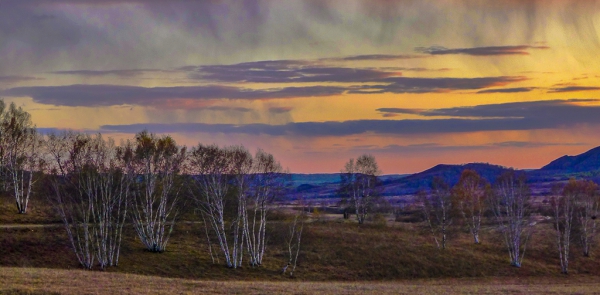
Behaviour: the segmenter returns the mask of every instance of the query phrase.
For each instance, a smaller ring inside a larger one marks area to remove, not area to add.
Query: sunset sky
[[[223,1],[13,0],[0,0],[0,98],[24,107],[42,132],[70,129],[125,139],[144,129],[159,134],[170,134],[181,144],[192,146],[200,143],[226,145],[242,144],[252,151],[261,148],[272,153],[294,173],[339,172],[347,160],[368,152],[375,156],[384,174],[419,172],[440,163],[453,164],[485,162],[518,168],[538,168],[564,154],[578,154],[600,144],[600,1],[461,1],[321,0]]]

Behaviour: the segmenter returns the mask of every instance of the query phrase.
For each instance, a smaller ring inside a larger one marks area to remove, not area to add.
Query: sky
[[[293,173],[338,173],[349,159],[372,153],[384,174],[420,172],[437,164],[489,163],[516,168],[539,168],[559,156],[578,154],[600,145],[600,1],[525,0],[485,1],[423,0],[304,0],[169,1],[113,0],[0,0],[0,98],[15,103],[31,113],[34,124],[44,133],[65,130],[98,133],[123,141],[143,130],[172,136],[179,144],[191,147],[198,144],[243,145],[251,151],[262,149],[271,153]]]

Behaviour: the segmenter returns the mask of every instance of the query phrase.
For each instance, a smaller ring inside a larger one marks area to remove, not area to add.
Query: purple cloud
[[[0,83],[14,83],[30,81],[37,80],[43,80],[43,78],[32,77],[28,76],[19,76],[13,75],[11,76],[0,76]]]
[[[321,60],[328,61],[382,61],[404,59],[411,59],[424,58],[428,56],[422,55],[397,55],[375,54],[370,55],[359,55],[351,56],[336,58],[325,58]]]
[[[518,87],[516,88],[508,88],[494,89],[490,89],[482,90],[477,92],[478,94],[489,93],[516,93],[529,92],[538,88],[534,87]]]
[[[566,87],[552,88],[547,92],[552,93],[572,92],[580,91],[583,91],[600,90],[600,87],[586,86],[568,86]]]
[[[486,131],[554,129],[576,126],[583,124],[600,124],[600,106],[578,105],[574,103],[590,100],[552,100],[550,101],[524,102],[486,105],[428,110],[420,110],[414,112],[427,117],[456,117],[451,119],[395,120],[367,120],[316,122],[294,122],[282,125],[254,124],[243,125],[190,123],[184,124],[143,124],[121,125],[106,125],[101,127],[103,132],[137,132],[145,128],[160,133],[197,132],[232,134],[243,134],[279,136],[343,136],[358,135],[366,133],[398,135],[419,134],[437,134]],[[377,110],[387,113],[410,113],[405,109],[383,108]],[[525,146],[521,142],[507,142],[499,145],[506,146]]]
[[[476,56],[489,56],[512,55],[529,55],[528,50],[533,49],[549,49],[549,46],[538,46],[519,45],[515,46],[498,46],[478,47],[466,48],[450,49],[440,46],[423,47],[419,47],[415,48],[416,51],[433,55],[437,55],[460,54]]]
[[[121,77],[132,77],[139,76],[145,73],[150,72],[165,72],[165,70],[151,69],[125,69],[121,70],[83,70],[61,71],[48,72],[52,74],[65,75],[72,75],[88,77],[110,76],[111,75]]]
[[[103,106],[132,104],[137,105],[158,105],[166,100],[181,99],[208,100],[215,99],[246,99],[250,100],[333,96],[348,93],[370,94],[375,93],[419,93],[442,92],[458,90],[479,89],[501,86],[511,83],[525,80],[525,77],[513,77],[509,76],[473,78],[431,78],[387,77],[387,73],[383,74],[377,71],[367,71],[339,68],[312,68],[304,69],[304,73],[311,73],[303,78],[295,78],[293,73],[287,73],[288,77],[279,77],[275,74],[268,74],[256,80],[263,80],[268,76],[267,80],[292,81],[296,79],[306,81],[312,80],[369,82],[375,81],[381,85],[320,86],[301,86],[260,89],[253,89],[219,85],[162,87],[149,88],[136,86],[110,85],[95,85],[83,84],[60,86],[43,86],[17,87],[4,90],[0,94],[8,96],[25,96],[32,97],[34,101],[45,104],[69,106]],[[241,77],[237,74],[230,76],[222,77],[222,81],[229,79],[233,82]],[[277,62],[266,66],[271,68],[284,67],[286,63]],[[245,66],[250,72],[254,66]]]
[[[293,108],[291,107],[272,107],[268,109],[269,112],[275,114],[289,113]]]
[[[211,65],[198,67],[195,72],[190,73],[190,78],[217,82],[225,82],[229,83],[236,82],[265,83],[304,83],[327,82],[339,82],[344,83],[378,81],[388,77],[399,76],[401,73],[385,71],[374,69],[365,69],[323,66],[307,61],[275,60],[277,61],[264,61],[244,63],[229,65]]]
[[[325,86],[289,87],[280,88],[255,90],[226,86],[197,86],[159,87],[149,88],[134,86],[106,85],[92,85],[78,84],[80,85],[56,86],[17,87],[6,90],[0,93],[9,96],[31,96],[35,102],[46,104],[68,106],[104,106],[129,104],[140,105],[148,105],[159,104],[164,101],[172,99],[192,99],[199,100],[222,99],[249,99],[253,100],[264,99],[328,96],[343,94],[347,90],[341,87]]]
[[[520,76],[502,76],[498,77],[464,78],[425,78],[403,77],[394,77],[382,79],[381,81],[390,83],[386,85],[377,85],[363,86],[357,89],[349,91],[349,93],[417,93],[444,92],[456,90],[464,90],[479,89],[502,86],[512,83],[527,80],[527,78]]]

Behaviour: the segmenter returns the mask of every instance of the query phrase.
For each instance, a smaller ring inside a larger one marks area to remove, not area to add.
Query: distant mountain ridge
[[[462,172],[466,169],[474,170],[490,183],[494,183],[501,174],[509,170],[515,170],[526,174],[535,195],[543,195],[549,193],[553,184],[567,180],[571,177],[584,178],[600,182],[600,146],[578,155],[560,157],[539,169],[527,170],[520,170],[487,163],[471,163],[458,165],[440,164],[421,172],[409,175],[387,175],[380,177],[383,196],[399,196],[412,195],[422,189],[428,189],[435,177],[441,177],[451,186],[455,185],[458,181]],[[323,198],[335,198],[340,179],[340,173],[333,174],[296,174],[292,177],[293,181],[292,187],[289,192],[291,197],[297,197],[301,196]]]
[[[441,177],[451,186],[455,184],[459,181],[462,171],[467,169],[476,171],[480,175],[489,182],[494,182],[501,174],[510,169],[501,166],[485,163],[471,163],[467,164],[457,165],[439,164],[427,170],[401,178],[393,180],[382,181],[382,194],[385,196],[407,195],[414,194],[420,190],[429,188],[434,178]]]
[[[502,166],[486,163],[467,163],[469,164],[455,165],[440,164],[422,172],[406,177],[407,180],[416,179],[421,179],[425,178],[433,180],[434,177],[440,177],[446,180],[451,185],[457,183],[462,172],[467,169],[476,171],[480,175],[489,182],[493,182],[499,176],[504,172],[511,169]]]
[[[573,172],[577,172],[594,171],[600,169],[600,147],[597,147],[579,155],[574,156],[570,156],[566,155],[559,158],[551,162],[547,165],[541,168],[540,170],[545,171],[556,171]]]

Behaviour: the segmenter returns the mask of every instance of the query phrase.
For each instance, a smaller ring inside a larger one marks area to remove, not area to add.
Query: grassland
[[[18,268],[0,267],[0,294],[248,294],[386,294],[446,294],[450,293],[473,294],[572,294],[597,293],[600,287],[597,277],[582,276],[575,278],[529,278],[525,279],[511,278],[446,279],[428,280],[423,279],[388,282],[359,281],[355,282],[317,282],[295,281],[280,282],[266,281],[218,281],[194,280],[123,274],[94,272],[78,270],[61,270],[38,268]]]
[[[181,222],[176,225],[166,252],[158,254],[146,251],[129,226],[126,230],[119,266],[103,271],[82,271],[70,249],[64,230],[48,210],[41,206],[44,228],[35,225],[40,217],[33,212],[25,215],[17,215],[13,207],[1,207],[0,218],[6,225],[19,225],[15,227],[0,226],[0,290],[5,293],[22,294],[46,294],[43,292],[57,292],[61,294],[172,293],[263,294],[268,293],[319,294],[357,294],[367,293],[390,294],[438,293],[592,293],[600,289],[600,252],[597,247],[590,257],[583,257],[574,242],[569,276],[561,275],[550,223],[539,222],[530,242],[522,268],[510,267],[508,257],[498,234],[491,225],[486,226],[482,234],[482,244],[474,245],[469,235],[459,227],[452,233],[448,249],[438,250],[428,232],[418,223],[394,222],[391,217],[386,223],[374,222],[360,226],[339,216],[315,215],[305,229],[299,264],[294,278],[281,275],[279,270],[287,262],[283,235],[286,229],[284,218],[280,215],[269,229],[268,251],[263,265],[258,268],[229,269],[220,264],[213,264],[207,250],[202,226],[191,214],[184,215],[188,222]]]

